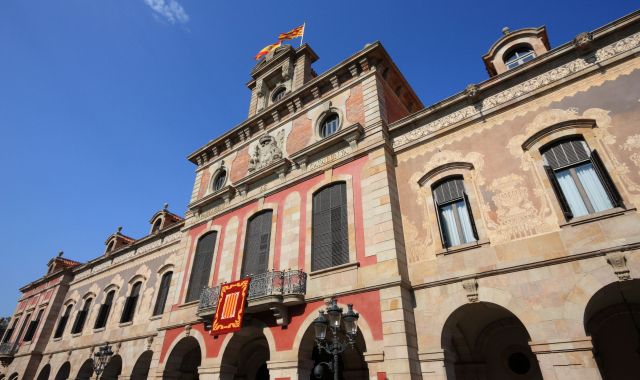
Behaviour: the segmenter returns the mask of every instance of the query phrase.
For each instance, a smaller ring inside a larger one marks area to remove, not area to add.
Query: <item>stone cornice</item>
[[[640,46],[640,31],[623,38],[611,41],[585,55],[583,50],[579,51],[573,42],[565,44],[525,64],[501,74],[473,87],[474,99],[469,89],[395,122],[389,126],[393,139],[393,147],[397,152],[432,137],[440,131],[455,126],[461,126],[480,117],[484,117],[514,103],[578,76],[599,68],[616,58],[632,51]],[[628,25],[637,24],[640,17],[640,10],[591,32],[594,45],[612,33],[620,31]],[[528,78],[502,90],[500,88],[519,78]],[[560,60],[571,54],[576,58],[561,64]],[[475,97],[476,92],[491,94],[485,97]],[[537,76],[525,75],[537,71],[542,71]]]
[[[364,129],[358,122],[348,127],[343,128],[327,138],[322,139],[290,155],[290,159],[298,165],[303,167],[307,164],[309,157],[320,152],[337,143],[343,140],[348,142],[355,151],[357,142],[364,134]]]

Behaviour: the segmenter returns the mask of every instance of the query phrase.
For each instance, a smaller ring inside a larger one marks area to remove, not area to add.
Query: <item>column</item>
[[[445,361],[445,355],[443,349],[436,349],[432,350],[419,352],[419,358],[423,380],[454,380],[452,379],[447,379]]]
[[[544,380],[563,380],[567,379],[592,380],[602,380],[592,351],[593,347],[590,337],[582,337],[580,338],[567,340],[567,339],[542,342],[531,342],[530,345],[533,352],[537,357]]]

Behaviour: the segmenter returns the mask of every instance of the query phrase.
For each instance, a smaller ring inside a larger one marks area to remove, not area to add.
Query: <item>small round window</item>
[[[219,171],[219,172],[216,176],[213,183],[213,190],[216,191],[221,190],[224,185],[226,181],[227,175],[227,171],[223,169]]]
[[[285,97],[286,92],[286,88],[282,87],[281,87],[274,92],[272,96],[272,102],[276,102],[280,100]]]
[[[323,138],[327,137],[333,134],[338,130],[339,124],[339,117],[336,113],[332,113],[325,118],[321,124],[320,129],[320,136]]]

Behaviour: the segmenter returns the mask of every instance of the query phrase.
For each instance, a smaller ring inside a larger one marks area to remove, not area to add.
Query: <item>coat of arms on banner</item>
[[[250,281],[248,277],[241,280],[229,283],[223,284],[221,286],[218,302],[210,334],[213,335],[218,335],[237,331],[241,329],[242,323]]]

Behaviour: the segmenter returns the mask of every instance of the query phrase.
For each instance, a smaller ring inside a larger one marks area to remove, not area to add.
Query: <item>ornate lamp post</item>
[[[97,378],[99,378],[107,364],[111,356],[114,354],[110,346],[107,341],[103,346],[99,347],[98,351],[94,352],[93,369],[95,373]]]
[[[359,314],[353,311],[353,305],[348,303],[348,311],[343,314],[343,309],[338,307],[336,298],[331,300],[331,305],[327,308],[326,312],[320,311],[318,316],[313,322],[315,333],[316,341],[319,351],[324,351],[333,356],[333,362],[320,362],[314,369],[314,377],[321,378],[324,373],[324,366],[334,373],[334,380],[339,380],[338,371],[338,358],[340,354],[349,348],[355,349],[355,340],[358,329],[357,322],[359,318]],[[327,338],[327,326],[331,331],[331,336],[329,340]],[[344,321],[344,330],[340,329]]]

